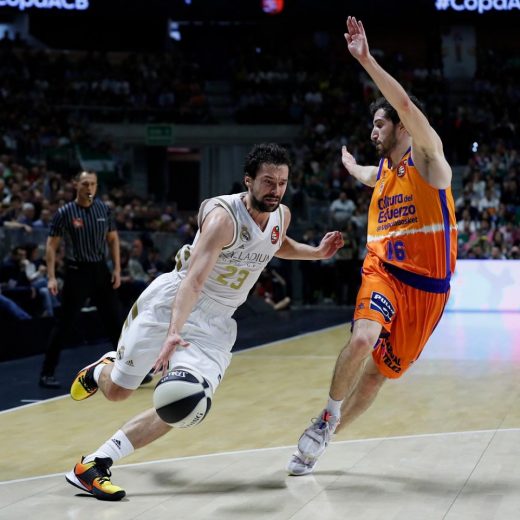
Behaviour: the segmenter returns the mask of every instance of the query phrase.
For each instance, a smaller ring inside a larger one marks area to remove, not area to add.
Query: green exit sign
[[[171,145],[173,141],[173,129],[172,125],[148,125],[146,129],[146,141],[148,145]]]

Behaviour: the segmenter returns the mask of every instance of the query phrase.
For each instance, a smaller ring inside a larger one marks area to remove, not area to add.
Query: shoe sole
[[[317,461],[310,467],[306,470],[305,471],[297,472],[293,469],[291,469],[291,461],[287,464],[286,470],[290,476],[302,476],[307,475],[311,473],[315,470],[317,462]],[[302,462],[304,464],[299,464],[302,465],[306,465]]]
[[[118,501],[125,497],[127,493],[123,490],[111,495],[109,494],[104,495],[96,494],[92,491],[87,489],[75,475],[74,471],[71,471],[65,475],[65,478],[68,483],[93,496],[97,499],[107,501]]]
[[[116,351],[111,351],[106,353],[100,358],[96,361],[82,368],[77,374],[71,386],[70,393],[72,399],[76,401],[81,401],[86,399],[92,396],[97,392],[97,387],[96,390],[85,397],[81,399],[76,399],[72,394],[72,387],[78,378],[80,374],[84,371],[86,371],[92,367],[97,365],[101,363],[105,359],[109,357],[115,360],[117,353]],[[115,354],[112,356],[109,354]]]
[[[286,469],[288,473],[289,476],[304,476],[313,473],[315,466],[313,466],[313,467],[306,471],[301,472],[297,472],[293,470],[291,470],[288,466]]]

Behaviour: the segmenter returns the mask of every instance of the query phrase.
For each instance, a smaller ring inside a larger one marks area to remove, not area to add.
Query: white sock
[[[105,363],[101,363],[95,367],[93,373],[93,377],[97,385],[99,383],[99,379],[101,372],[106,365]]]
[[[329,395],[329,399],[326,408],[333,416],[337,417],[341,417],[341,407],[343,400],[336,400],[332,399]]]
[[[114,463],[120,459],[129,455],[134,452],[134,448],[130,441],[122,430],[119,430],[97,450],[91,454],[85,457],[84,462],[88,462],[92,461],[96,458],[103,458],[110,457]]]

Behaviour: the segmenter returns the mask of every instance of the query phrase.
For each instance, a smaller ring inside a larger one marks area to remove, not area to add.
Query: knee
[[[365,358],[372,352],[375,342],[377,338],[372,338],[371,335],[363,332],[352,335],[349,345],[349,350],[352,356],[359,358]]]

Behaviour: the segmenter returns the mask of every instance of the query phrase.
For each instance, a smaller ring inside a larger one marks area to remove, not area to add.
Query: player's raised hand
[[[342,146],[342,163],[346,169],[350,172],[351,168],[357,165],[357,163],[353,155],[349,153],[346,147],[347,146]]]
[[[352,56],[359,61],[362,61],[369,56],[369,48],[368,43],[363,25],[361,21],[357,21],[356,18],[349,16],[346,23],[347,27],[347,31],[344,35],[348,45],[348,49]]]

